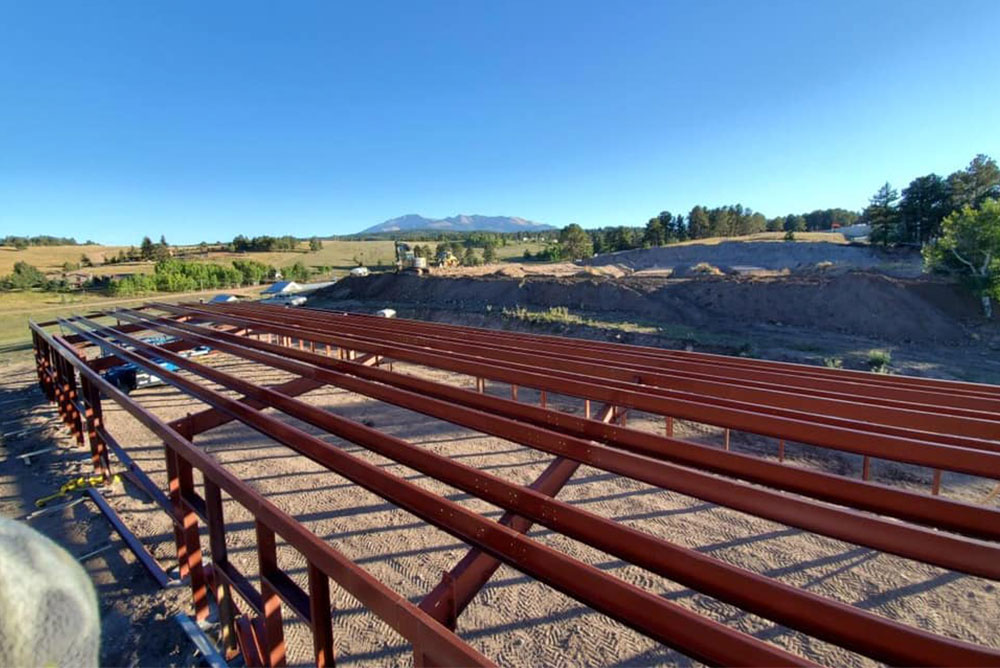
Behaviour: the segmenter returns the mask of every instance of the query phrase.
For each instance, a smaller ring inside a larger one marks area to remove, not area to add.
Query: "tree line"
[[[36,288],[52,292],[61,292],[69,289],[67,281],[63,278],[50,278],[34,266],[24,261],[19,261],[14,264],[12,273],[4,276],[0,276],[0,291],[21,290]]]
[[[967,207],[978,209],[987,199],[1000,199],[1000,171],[995,160],[980,153],[964,168],[944,177],[933,173],[915,178],[900,193],[887,182],[874,194],[861,216],[861,221],[871,226],[870,242],[881,246],[902,245],[923,246],[940,235],[943,221],[950,215]]]
[[[560,231],[558,245],[548,247],[535,255],[527,254],[526,259],[549,260],[580,259],[591,255],[662,246],[685,241],[709,238],[746,236],[763,232],[797,232],[823,230],[852,225],[859,220],[859,214],[840,208],[821,209],[802,214],[789,214],[768,219],[762,214],[740,204],[711,207],[696,205],[685,215],[664,211],[649,219],[644,226],[610,226],[584,230],[578,226],[567,233],[567,227]],[[582,242],[581,232],[589,237],[589,243]],[[571,240],[572,250],[567,250],[567,238]]]
[[[228,265],[203,262],[192,262],[169,258],[156,262],[152,274],[135,274],[119,277],[94,277],[89,285],[96,288],[103,288],[110,296],[127,297],[156,292],[185,292],[257,285],[280,277],[285,280],[307,281],[313,271],[300,260],[279,270],[273,266],[252,260],[242,259],[234,260]],[[22,261],[15,263],[11,274],[0,277],[0,291],[38,289],[55,292],[67,291],[71,288],[64,277],[54,278],[48,276],[31,264]]]
[[[47,235],[31,236],[18,236],[10,235],[0,238],[0,246],[11,246],[18,250],[22,250],[32,246],[49,246],[80,245],[74,237],[59,237]],[[96,245],[92,240],[86,240],[83,245]]]
[[[275,237],[266,235],[249,238],[243,235],[238,235],[233,240],[231,245],[234,252],[264,252],[287,251],[297,250],[299,241],[296,237],[289,235]]]
[[[152,274],[136,274],[108,281],[107,290],[110,295],[125,297],[154,292],[185,292],[259,285],[266,280],[274,280],[279,274],[283,280],[303,281],[308,279],[311,272],[300,260],[279,271],[273,266],[252,260],[239,259],[232,261],[229,265],[166,259],[157,262]]]
[[[696,204],[686,215],[663,211],[648,220],[644,226],[611,226],[584,230],[577,225],[566,226],[559,234],[559,242],[534,255],[526,254],[525,258],[551,261],[583,258],[591,255],[662,246],[684,241],[718,237],[736,237],[765,232],[783,232],[793,235],[797,232],[831,230],[865,222],[871,226],[870,242],[882,245],[906,244],[923,245],[938,236],[944,217],[967,206],[977,207],[986,199],[1000,197],[1000,172],[994,159],[978,154],[967,167],[944,178],[934,174],[917,177],[903,190],[902,196],[887,183],[871,199],[869,206],[860,213],[843,208],[817,209],[807,213],[768,217],[740,204],[727,205],[711,208]],[[590,237],[585,243],[581,234]]]

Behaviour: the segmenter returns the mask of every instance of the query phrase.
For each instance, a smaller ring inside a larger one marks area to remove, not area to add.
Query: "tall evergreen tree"
[[[709,236],[709,229],[710,223],[708,214],[704,207],[698,205],[693,207],[688,216],[688,235],[690,239],[694,239],[703,238]]]
[[[644,231],[643,239],[644,245],[656,247],[665,245],[667,233],[663,223],[661,217],[657,217],[649,220]]]
[[[959,210],[966,206],[975,208],[980,206],[986,198],[1000,199],[1000,171],[995,160],[981,153],[974,158],[966,169],[954,173],[948,177],[948,185],[950,186],[952,199],[951,206],[953,210]]]
[[[664,245],[675,239],[675,236],[673,232],[673,222],[674,216],[668,211],[662,211],[657,217],[663,229],[663,237],[662,241],[659,245]]]
[[[570,224],[561,230],[559,237],[559,241],[562,255],[568,259],[573,260],[587,258],[593,255],[593,246],[591,238],[578,224]]]
[[[951,194],[948,183],[942,178],[934,173],[914,179],[903,191],[899,206],[901,241],[923,245],[929,240],[937,236],[942,221],[950,211]]]
[[[898,193],[887,181],[873,196],[863,214],[863,219],[871,226],[870,239],[872,243],[885,246],[899,241],[899,211],[896,204],[899,197]]]
[[[787,232],[801,232],[806,231],[807,227],[805,218],[801,215],[790,214],[785,217],[784,224],[784,230]]]
[[[673,232],[674,238],[678,241],[684,241],[688,239],[688,230],[683,214],[679,214],[674,218],[673,225]]]

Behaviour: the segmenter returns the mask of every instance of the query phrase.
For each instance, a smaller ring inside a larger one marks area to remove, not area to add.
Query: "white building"
[[[302,286],[293,281],[281,281],[272,284],[262,291],[262,294],[267,295],[289,294],[298,292],[302,290]]]

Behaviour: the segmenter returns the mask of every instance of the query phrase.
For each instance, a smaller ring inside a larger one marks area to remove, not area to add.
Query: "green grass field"
[[[345,274],[359,263],[369,266],[388,266],[396,262],[393,241],[380,241],[324,241],[322,249],[313,252],[308,250],[308,244],[304,243],[295,251],[249,253],[245,254],[213,252],[202,255],[197,254],[187,255],[186,259],[222,263],[241,258],[249,258],[281,268],[300,260],[309,267],[325,266],[334,267],[333,275],[337,276]],[[525,250],[531,250],[533,254],[545,247],[543,243],[517,243],[496,247],[497,257],[502,260],[515,260],[521,258]],[[437,242],[431,241],[418,242],[408,242],[411,246],[417,244],[435,247]]]
[[[235,259],[251,259],[280,268],[300,261],[311,267],[325,266],[334,268],[332,274],[336,276],[344,274],[360,262],[365,265],[392,265],[395,261],[393,241],[324,241],[322,250],[308,251],[308,244],[304,242],[294,251],[247,253],[210,252],[205,254],[199,253],[197,247],[175,247],[176,254],[186,260],[225,264]],[[21,251],[8,246],[0,246],[0,275],[10,274],[16,262],[24,261],[47,273],[61,271],[65,262],[79,263],[82,255],[86,254],[98,266],[81,269],[82,272],[100,275],[123,273],[148,273],[153,271],[153,262],[141,262],[100,265],[105,259],[116,256],[125,246],[33,246]],[[498,259],[520,259],[526,249],[536,252],[545,246],[538,243],[511,243],[506,246],[497,246]],[[409,242],[429,245],[433,248],[437,242]]]
[[[123,247],[117,246],[80,245],[76,246],[32,246],[20,251],[11,246],[0,246],[0,275],[10,274],[16,262],[24,261],[44,272],[60,271],[65,262],[79,263],[82,255],[87,255],[95,265],[104,262],[106,258],[116,256]]]
[[[171,294],[167,293],[124,299],[111,298],[98,293],[80,291],[66,294],[33,291],[0,293],[0,357],[26,354],[30,337],[27,325],[29,318],[38,321],[50,320],[57,317],[99,308],[108,308],[125,304],[137,304],[153,299],[164,301],[194,300],[219,294],[220,289],[199,293]],[[297,251],[262,253],[220,253],[196,254],[196,248],[181,248],[184,259],[224,264],[240,258],[255,260],[281,268],[300,260],[309,267],[332,266],[333,271],[316,278],[345,275],[359,260],[366,265],[392,265],[394,261],[393,241],[324,241],[322,250],[310,252],[305,242]],[[25,261],[45,272],[61,271],[64,262],[78,262],[83,253],[96,263],[116,255],[122,246],[33,246],[21,251],[8,247],[0,247],[0,275],[11,273],[15,262]],[[151,273],[154,267],[152,261],[105,265],[80,270],[97,275],[124,273]],[[536,252],[543,248],[542,244],[511,243],[497,248],[497,256],[503,260],[519,260],[526,249]],[[261,287],[251,287],[227,292],[251,295],[259,294]],[[410,242],[429,244],[433,247],[437,242]]]
[[[9,361],[13,359],[22,359],[30,354],[30,335],[28,327],[29,319],[39,322],[48,321],[60,317],[119,306],[133,306],[152,300],[167,302],[196,301],[200,298],[210,298],[218,294],[220,289],[202,292],[182,293],[163,293],[131,298],[114,298],[91,292],[65,294],[33,291],[18,291],[0,294],[0,361]],[[250,296],[259,296],[262,286],[226,289],[225,292]]]

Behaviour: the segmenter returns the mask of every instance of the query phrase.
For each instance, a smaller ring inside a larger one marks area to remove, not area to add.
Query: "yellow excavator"
[[[419,275],[427,272],[427,260],[423,257],[417,257],[409,244],[395,241],[396,269],[397,273],[415,273]]]

